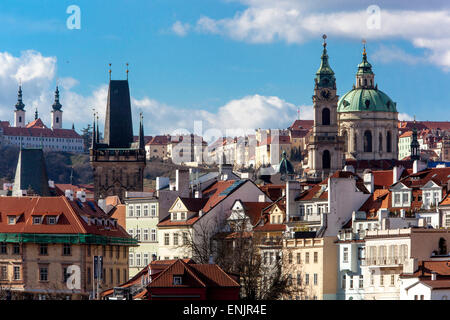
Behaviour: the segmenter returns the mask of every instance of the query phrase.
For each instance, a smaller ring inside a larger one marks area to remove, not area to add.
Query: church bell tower
[[[322,178],[322,176],[330,174],[337,170],[341,170],[343,165],[343,153],[344,141],[338,134],[338,121],[337,113],[338,99],[336,87],[336,80],[334,72],[329,64],[327,50],[326,35],[324,35],[323,52],[321,58],[321,64],[316,74],[313,99],[314,119],[313,132],[310,138],[308,148],[308,159],[309,175],[313,178]]]

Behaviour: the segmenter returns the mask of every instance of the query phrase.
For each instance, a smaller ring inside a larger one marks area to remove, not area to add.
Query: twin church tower
[[[358,66],[356,77],[356,83],[353,88],[339,99],[337,95],[335,74],[330,65],[327,50],[326,36],[324,34],[323,52],[321,58],[321,64],[316,74],[313,100],[314,116],[314,122],[313,131],[308,144],[308,158],[309,176],[319,177],[343,168],[348,160],[364,161],[381,160],[398,160],[398,113],[395,104],[386,94],[379,90],[374,78],[372,67],[368,61],[365,45],[363,53],[363,60]]]

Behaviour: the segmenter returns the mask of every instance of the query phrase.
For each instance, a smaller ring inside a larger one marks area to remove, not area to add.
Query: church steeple
[[[56,111],[61,111],[62,106],[59,100],[59,89],[57,85],[56,87],[55,96],[53,105],[52,106],[53,110]]]
[[[362,62],[358,65],[358,70],[356,76],[356,88],[373,89],[375,86],[374,78],[374,74],[372,70],[372,65],[368,62],[366,48],[366,42],[367,41],[363,40],[363,52],[362,56],[363,56]]]
[[[95,150],[96,148],[96,125],[95,118],[95,114],[94,112],[93,128],[92,134],[91,149]]]
[[[19,85],[18,96],[18,100],[15,106],[16,110],[20,111],[24,111],[25,105],[23,102],[22,97],[22,89],[21,85]]]
[[[35,120],[39,119],[38,118],[38,110],[36,107],[35,112]]]
[[[324,42],[323,43],[323,52],[321,58],[321,64],[316,74],[315,83],[316,81],[316,88],[336,88],[336,80],[334,74],[334,72],[329,64],[328,56],[326,47],[328,46],[326,42],[327,36],[323,35]]]
[[[17,104],[16,102],[14,113],[14,126],[17,127],[25,127],[25,116],[26,112],[24,108],[25,108],[25,104],[23,103],[22,96],[22,90],[21,83],[19,86]]]
[[[412,131],[411,153],[411,160],[420,160],[420,145],[418,141],[418,134],[416,124],[416,120],[414,116],[414,123]]]

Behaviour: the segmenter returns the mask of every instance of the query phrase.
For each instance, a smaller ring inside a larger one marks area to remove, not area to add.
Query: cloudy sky
[[[286,128],[299,114],[302,119],[312,119],[313,77],[319,67],[323,33],[328,35],[330,62],[336,74],[339,96],[351,89],[357,65],[361,61],[362,39],[366,39],[369,60],[374,67],[378,87],[396,101],[401,119],[411,119],[415,114],[419,120],[449,120],[450,80],[450,2],[442,0],[417,1],[311,0],[109,0],[106,5],[105,0],[1,0],[0,6],[0,120],[12,121],[18,83],[22,81],[28,120],[32,120],[36,107],[45,123],[49,123],[54,87],[59,83],[64,113],[64,127],[70,128],[73,122],[78,130],[90,123],[94,107],[103,116],[106,107],[108,63],[112,63],[112,79],[125,79],[126,62],[130,63],[130,84],[136,122],[140,111],[144,113],[146,134],[171,133],[177,129],[193,130],[194,121],[202,121],[202,130],[238,128]],[[74,4],[80,7],[80,29],[68,29],[67,21],[74,23],[66,9]]]

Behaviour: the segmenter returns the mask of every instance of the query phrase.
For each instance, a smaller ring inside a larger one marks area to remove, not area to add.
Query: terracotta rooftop
[[[271,206],[272,202],[242,202],[245,210],[246,215],[250,218],[251,224],[254,226],[259,222],[262,216],[262,210],[270,206]]]
[[[94,202],[88,201],[82,203],[79,201],[71,201],[63,196],[58,197],[0,197],[0,233],[53,234],[90,234],[115,237],[131,238],[120,225],[116,227],[110,225],[107,229],[104,225],[89,224],[81,217],[104,219],[110,218]],[[33,216],[39,216],[43,217],[52,216],[58,217],[56,224],[48,224],[47,219],[43,218],[40,224],[33,224]],[[16,224],[8,224],[8,216],[17,216]]]
[[[173,288],[196,287],[201,287],[205,288],[210,287],[239,287],[239,284],[230,276],[221,269],[221,268],[214,264],[188,264],[181,260],[177,260],[157,276],[148,286],[148,288]],[[182,277],[182,285],[175,285],[173,282],[173,276],[178,276]]]

